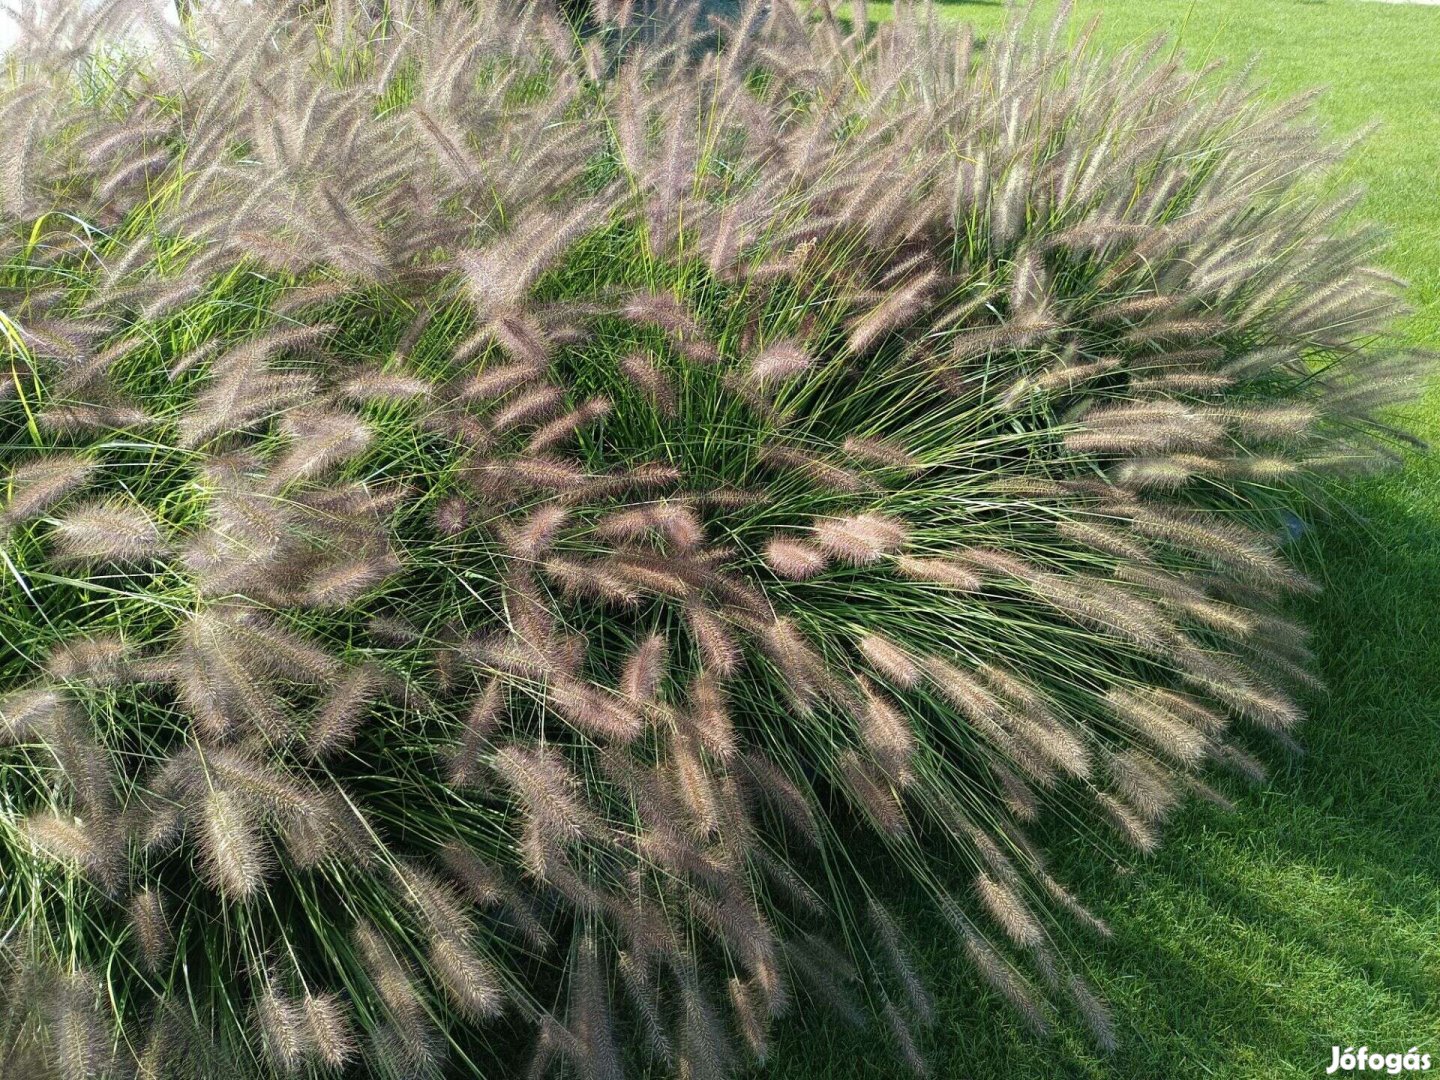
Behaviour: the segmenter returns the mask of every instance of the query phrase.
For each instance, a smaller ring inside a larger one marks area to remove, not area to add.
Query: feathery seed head
[[[65,559],[87,564],[134,564],[146,562],[163,554],[165,546],[158,524],[144,508],[117,499],[76,506],[55,521],[54,535],[57,554]]]
[[[895,552],[905,543],[908,533],[906,526],[897,519],[876,513],[865,513],[857,515],[830,519],[818,519],[811,525],[815,543],[826,553],[836,558],[859,565],[876,562],[883,555]]]
[[[805,580],[823,571],[828,564],[828,558],[822,550],[803,541],[776,535],[765,544],[764,557],[766,564],[780,576],[794,580]]]

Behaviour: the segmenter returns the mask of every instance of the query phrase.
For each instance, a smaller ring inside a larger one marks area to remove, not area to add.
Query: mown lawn
[[[1033,1038],[972,975],[938,922],[914,911],[914,929],[940,997],[940,1023],[928,1041],[934,1075],[942,1078],[1159,1077],[1323,1077],[1334,1044],[1440,1054],[1440,457],[1414,459],[1403,471],[1343,487],[1335,510],[1304,542],[1306,559],[1328,588],[1305,608],[1330,693],[1313,703],[1305,756],[1288,762],[1272,752],[1276,776],[1260,790],[1225,787],[1239,807],[1233,816],[1199,805],[1174,820],[1161,853],[1148,861],[1103,861],[1077,845],[1061,849],[1060,868],[1112,923],[1116,936],[1107,944],[1074,943],[1092,957],[1092,975],[1114,1005],[1121,1048],[1108,1059],[1094,1052],[1070,1016],[1047,1041]],[[1440,349],[1440,8],[1333,0],[1080,0],[1074,28],[1098,13],[1101,40],[1116,47],[1164,30],[1190,61],[1260,59],[1257,70],[1277,96],[1324,87],[1317,114],[1341,135],[1379,123],[1336,180],[1368,189],[1361,211],[1394,230],[1387,264],[1409,280],[1417,312],[1406,328],[1417,343]],[[766,1075],[779,1080],[903,1077],[894,1052],[879,1035],[856,1036],[818,1017],[785,1036]],[[1440,443],[1440,390],[1407,415],[1411,430]],[[945,13],[993,29],[1005,16],[999,3],[955,3]]]

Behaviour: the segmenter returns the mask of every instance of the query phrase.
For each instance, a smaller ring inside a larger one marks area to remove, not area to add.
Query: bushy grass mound
[[[1308,582],[1283,557],[1314,473],[1383,463],[1395,438],[1375,411],[1406,392],[1419,361],[1389,340],[1396,284],[1364,265],[1377,239],[1315,193],[1328,153],[1293,108],[1264,107],[1245,86],[1186,71],[1155,49],[1106,57],[1018,25],[982,50],[920,8],[866,37],[822,12],[770,4],[717,31],[674,9],[647,20],[597,8],[585,37],[545,7],[395,0],[386,5],[256,3],[196,12],[179,34],[110,5],[94,20],[51,5],[6,65],[3,215],[4,438],[0,864],[8,973],[0,1064],[7,1076],[479,1075],[524,1044],[534,1075],[729,1074],[764,1053],[771,1023],[813,1001],[862,1023],[876,1015],[917,1070],[932,1008],[886,900],[917,889],[932,897],[971,960],[1038,1031],[1065,1009],[1111,1043],[1108,1013],[1076,969],[1077,929],[1106,930],[1048,870],[1024,829],[1039,820],[1152,849],[1164,817],[1215,765],[1258,777],[1257,743],[1290,741],[1307,675],[1304,635],[1280,610]]]

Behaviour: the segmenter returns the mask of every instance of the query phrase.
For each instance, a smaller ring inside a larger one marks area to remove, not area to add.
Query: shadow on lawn
[[[939,1003],[939,1025],[925,1040],[935,1077],[990,1077],[1321,1076],[1334,1044],[1440,1052],[1440,815],[1435,810],[1440,771],[1440,507],[1425,505],[1440,486],[1440,467],[1432,459],[1342,495],[1346,508],[1317,528],[1316,572],[1327,579],[1326,592],[1298,613],[1314,630],[1320,670],[1330,688],[1301,734],[1310,752],[1290,762],[1266,752],[1278,773],[1266,786],[1246,791],[1220,782],[1238,803],[1233,816],[1204,805],[1190,808],[1172,823],[1160,854],[1147,862],[1101,858],[1074,841],[1060,844],[1055,865],[1116,929],[1110,943],[1075,940],[1069,952],[1086,952],[1094,980],[1114,1006],[1120,1049],[1108,1059],[1094,1052],[1072,1014],[1063,1014],[1049,1039],[1031,1036],[965,966],[951,935],[916,903],[908,913]],[[900,1078],[910,1075],[883,1034],[855,1035],[818,1016],[785,1033],[766,1078]]]

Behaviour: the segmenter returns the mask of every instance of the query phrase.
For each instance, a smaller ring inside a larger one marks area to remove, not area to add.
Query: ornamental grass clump
[[[1283,615],[1288,596],[1312,587],[1284,554],[1284,530],[1314,474],[1384,462],[1401,441],[1376,412],[1409,392],[1419,361],[1392,340],[1398,285],[1366,264],[1378,241],[1316,182],[1332,153],[1291,106],[1142,48],[1108,56],[1018,24],[981,48],[921,7],[868,34],[863,4],[846,20],[779,0],[705,27],[687,9],[590,11],[584,33],[538,2],[303,3],[199,4],[177,31],[141,5],[41,6],[4,65],[0,551],[0,867],[5,971],[0,1073],[30,1077],[441,1077],[528,1064],[532,1075],[722,1077],[764,1057],[773,1025],[813,1003],[882,1027],[918,1071],[934,1011],[896,908],[929,900],[980,975],[1035,1028],[1083,1022],[1103,1047],[1116,1036],[1069,940],[1106,926],[1052,875],[1026,827],[1046,817],[1150,851],[1168,813],[1221,769],[1259,777],[1258,742],[1290,743],[1309,675],[1304,631]]]

